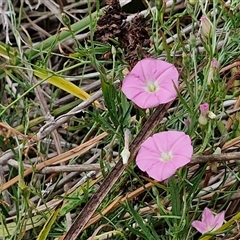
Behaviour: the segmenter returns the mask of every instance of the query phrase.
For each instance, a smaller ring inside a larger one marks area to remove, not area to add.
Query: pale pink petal
[[[173,87],[172,90],[169,90],[165,88],[161,88],[163,87],[161,85],[159,89],[157,92],[153,93],[158,100],[159,101],[158,106],[160,102],[162,104],[169,102],[173,100],[177,97],[177,93],[175,89]],[[171,83],[168,84],[168,85],[169,86]]]
[[[166,163],[162,162],[159,162],[156,164],[151,168],[149,168],[147,172],[149,176],[158,181],[162,181],[169,178],[170,177],[174,175],[177,169],[172,165],[171,166],[170,162]]]
[[[180,155],[191,158],[193,151],[193,146],[192,148],[190,137],[183,132],[177,131],[166,131],[156,134],[154,134],[155,147],[157,148],[159,152],[166,152],[171,151],[175,155]]]
[[[192,224],[193,227],[198,231],[203,234],[207,232],[208,232],[208,231],[207,227],[204,222],[198,221],[193,221]]]
[[[170,66],[166,69],[165,70],[165,71],[158,75],[158,78],[157,76],[156,81],[160,86],[165,85],[166,88],[168,83],[173,83],[170,85],[172,90],[172,86],[176,85],[177,88],[178,86],[178,80],[179,74],[177,70],[174,66],[175,65],[170,64]]]
[[[214,223],[214,216],[209,208],[205,207],[205,208],[202,215],[202,222],[204,222],[208,228],[209,232],[211,230],[213,230],[214,226],[215,228]]]
[[[128,99],[132,100],[134,97],[143,92],[145,92],[146,83],[143,82],[138,78],[134,75],[130,74],[124,79],[122,86],[122,90],[124,94],[128,97]]]
[[[145,58],[137,63],[134,67],[131,72],[140,76],[143,76],[143,79],[149,81],[158,79],[158,77],[165,73],[166,70],[168,74],[170,73],[171,75],[173,70],[177,71],[175,67],[171,64],[167,62],[160,60],[152,58]]]
[[[180,168],[180,167],[184,166],[190,162],[191,160],[191,158],[189,157],[185,157],[181,155],[175,155],[174,153],[174,155],[170,162],[173,164],[176,169]]]
[[[214,223],[215,229],[217,229],[221,227],[223,225],[225,216],[225,211],[221,212],[214,217]]]
[[[174,65],[165,61],[159,60],[157,60],[156,63],[156,71],[154,73],[154,77],[155,81],[159,82],[160,78],[161,79],[163,80],[164,78],[171,79],[174,78],[174,82],[176,80],[177,82],[179,75],[179,74],[177,70]],[[170,75],[170,78],[169,77]]]
[[[161,74],[157,76],[157,80],[155,81],[158,85],[159,86],[159,90],[155,92],[155,94],[158,98],[160,103],[165,103],[169,102],[173,100],[177,97],[177,92],[175,88],[175,87],[178,88],[178,82],[179,74],[176,68],[171,64],[169,64],[168,68],[164,69],[165,71],[160,73]],[[159,73],[160,72],[158,70],[157,73]]]
[[[189,144],[191,142],[189,136],[184,133],[185,132],[177,131],[167,131],[170,133],[165,137],[167,137],[168,145],[170,145],[173,150],[176,143],[177,146],[181,145],[184,145],[185,143]],[[184,141],[184,144],[180,144],[178,143],[183,143]]]
[[[135,97],[131,99],[135,104],[141,108],[144,108],[142,109],[157,107],[159,104],[159,98],[155,95],[157,94],[151,93],[149,93],[144,91],[144,92],[141,93],[135,96]]]
[[[164,81],[159,84],[159,89],[156,93],[159,95],[163,92],[165,92],[165,94],[170,94],[168,95],[175,96],[176,98],[177,92],[175,88],[175,85],[177,88],[178,84],[178,83],[174,85],[173,81],[171,80],[165,79]]]
[[[181,155],[187,157],[192,156],[193,152],[193,146],[191,144],[191,140],[189,136],[183,133],[180,135],[179,133],[179,137],[174,144],[172,141],[172,144],[171,151],[175,153],[177,155]]]
[[[158,151],[156,150],[158,149],[153,148],[152,145],[150,145],[151,142],[149,141],[142,144],[137,156],[143,158],[145,158],[149,156],[150,158],[150,156],[155,158],[155,162],[157,160],[160,160],[160,155]],[[150,138],[146,140],[152,140]],[[146,143],[147,143],[149,144],[147,145]]]
[[[153,167],[153,166],[159,162],[159,161],[155,160],[158,158],[158,155],[154,153],[150,152],[142,152],[140,151],[137,156],[136,158],[136,162],[139,168],[143,171],[147,171]]]
[[[153,80],[155,69],[158,67],[156,66],[157,62],[156,59],[150,58],[145,58],[137,63],[134,67],[131,72],[140,76],[141,79],[145,81],[152,80]]]
[[[157,164],[156,160],[149,158],[148,157],[148,161],[143,161],[139,160],[137,163],[137,165],[141,171],[146,172],[153,168],[155,168],[153,167]]]
[[[141,78],[143,77],[139,75],[140,74],[130,72],[124,79],[123,82],[123,87],[133,86],[138,87],[145,87],[147,82],[144,78]],[[127,82],[127,86],[126,84]]]
[[[179,132],[177,131],[165,131],[163,132],[157,133],[152,136],[152,141],[154,141],[150,144],[154,144],[154,146],[160,154],[163,152],[168,152],[170,150],[171,146],[171,142],[168,140],[175,137],[175,133],[178,137]]]
[[[162,137],[161,137],[162,135],[165,136],[165,132],[161,132],[161,133],[154,134],[154,135],[150,137],[145,141],[142,143],[141,147],[149,151],[155,152],[160,155],[159,156],[160,158],[161,150],[159,149],[159,145],[163,144],[161,143]],[[167,151],[168,149],[166,146],[165,150]]]

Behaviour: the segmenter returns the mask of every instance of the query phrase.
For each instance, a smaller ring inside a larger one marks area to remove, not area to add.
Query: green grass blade
[[[54,211],[49,218],[45,224],[43,228],[37,238],[37,240],[43,240],[47,239],[48,235],[48,234],[50,231],[52,226],[55,222],[57,218],[62,205],[62,202],[61,202]]]

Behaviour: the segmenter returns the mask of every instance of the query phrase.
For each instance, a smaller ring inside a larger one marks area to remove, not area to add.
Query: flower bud
[[[216,59],[213,59],[211,62],[211,64],[208,75],[207,84],[210,85],[214,78],[214,76],[217,72],[219,68],[220,64],[219,63]]]
[[[64,13],[61,13],[63,23],[69,28],[71,26],[71,22],[69,17]]]
[[[216,114],[215,114],[211,111],[208,112],[208,117],[211,119],[216,119]]]
[[[188,2],[193,6],[195,6],[197,2],[197,0],[189,0]]]
[[[201,125],[207,125],[208,120],[207,117],[203,117],[205,116],[200,115],[198,121]]]
[[[130,155],[130,151],[126,148],[124,148],[120,155],[121,155],[123,164],[126,165],[128,162]]]
[[[198,120],[201,125],[206,125],[208,121],[208,116],[207,116],[209,112],[209,104],[207,103],[203,103],[205,104],[201,104],[200,107],[200,115]]]
[[[214,58],[211,62],[211,67],[216,70],[219,69],[220,65],[218,61],[215,59]]]
[[[188,66],[189,66],[191,59],[188,55],[189,54],[186,54],[183,50],[182,57],[182,61],[183,65],[187,67]]]
[[[196,38],[194,34],[190,33],[189,42],[189,43],[192,48],[195,48],[197,44],[196,42]]]
[[[120,155],[121,155],[123,164],[126,165],[128,162],[130,156],[129,145],[131,134],[130,130],[126,129],[124,132],[124,148]]]
[[[112,45],[111,50],[112,55],[114,55],[115,56],[117,52],[115,46]]]
[[[205,116],[206,117],[209,111],[209,104],[208,103],[204,103],[200,105],[200,109],[201,115]]]
[[[208,18],[206,18],[208,17],[203,15],[200,19],[201,24],[200,27],[200,31],[201,35],[203,38],[207,38],[211,37],[212,31],[212,24]]]

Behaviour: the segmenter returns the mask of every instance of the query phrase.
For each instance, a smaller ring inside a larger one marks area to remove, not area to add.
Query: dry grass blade
[[[102,96],[102,91],[100,90],[97,92],[92,96],[88,99],[69,111],[68,113],[60,116],[54,121],[53,122],[50,118],[46,120],[46,124],[40,128],[39,132],[37,133],[37,137],[34,137],[29,140],[25,146],[25,148],[31,146],[36,143],[37,140],[41,140],[53,131],[66,122],[73,116],[78,113],[91,104],[100,97]],[[11,150],[7,150],[9,151],[4,152],[0,158],[0,164],[3,165],[11,158],[13,158],[14,154]],[[22,146],[21,144],[18,148],[19,148],[23,147]],[[119,81],[116,82],[119,84]]]
[[[118,197],[109,205],[102,211],[101,210],[101,214],[97,214],[92,217],[89,221],[84,228],[85,229],[91,225],[97,222],[104,216],[113,211],[120,206],[120,204],[127,200],[132,200],[130,199],[134,198],[142,193],[153,186],[154,186],[154,183],[148,183],[142,187],[139,188],[133,192],[130,193],[126,196],[122,196]]]
[[[39,171],[43,168],[47,166],[53,165],[68,161],[69,160],[77,156],[79,156],[86,152],[97,144],[105,137],[109,134],[105,133],[101,133],[101,134],[90,140],[84,143],[77,147],[50,159],[40,163],[35,166],[24,171],[24,177],[28,176],[30,174],[34,171]],[[16,177],[7,182],[2,186],[1,191],[3,191],[5,190],[20,180],[19,176],[16,176]]]
[[[230,153],[215,154],[209,155],[197,156],[193,157],[193,158],[189,165],[193,165],[201,163],[214,162],[228,161],[233,160],[239,160],[240,158],[240,152],[232,152]]]

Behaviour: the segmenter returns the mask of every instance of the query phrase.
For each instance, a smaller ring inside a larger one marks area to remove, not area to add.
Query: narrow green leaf
[[[37,227],[40,226],[45,223],[46,219],[42,215],[38,214],[40,215],[33,216],[32,218],[28,218],[25,224],[25,231],[27,231]],[[12,235],[18,230],[16,229],[17,225],[16,222],[12,222],[2,225],[0,225],[0,237],[3,238],[9,236],[9,234]],[[45,213],[46,218],[47,217],[51,215],[50,214],[48,213],[49,212]]]
[[[134,218],[136,221],[138,225],[141,229],[143,233],[148,240],[155,240],[155,239],[152,235],[148,228],[148,224],[145,222],[144,221],[137,211],[136,212],[128,201],[127,203],[127,207],[130,213]],[[145,237],[144,239],[146,239]]]
[[[47,239],[48,235],[48,233],[49,233],[52,226],[55,222],[55,221],[57,218],[63,202],[63,200],[57,207],[51,215],[43,227],[43,228],[37,238],[37,240],[43,240]]]
[[[179,192],[179,187],[176,183],[176,181],[174,177],[170,177],[172,178],[169,178],[169,186],[170,184],[169,190],[171,195],[172,207],[172,214],[176,216],[180,216],[181,214],[182,199],[180,199],[181,197],[180,190]]]

